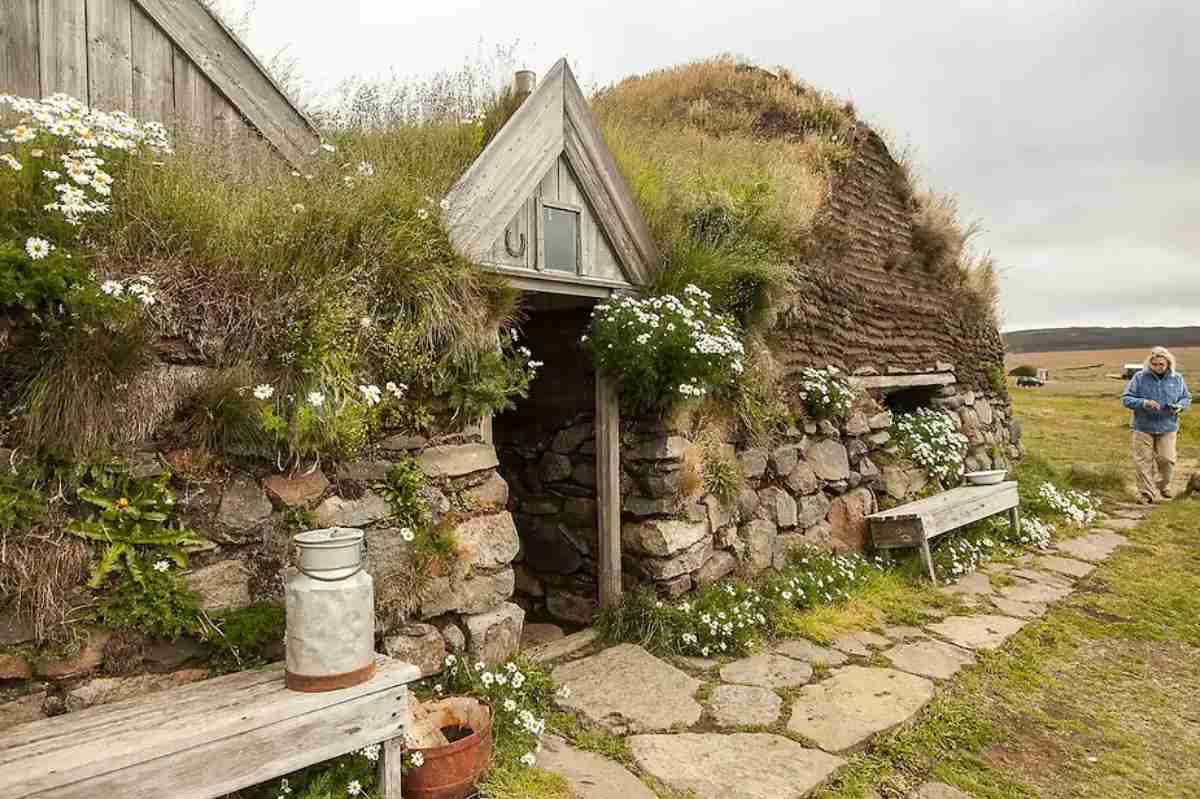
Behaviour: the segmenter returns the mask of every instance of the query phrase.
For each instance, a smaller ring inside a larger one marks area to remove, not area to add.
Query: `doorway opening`
[[[528,346],[533,358],[544,362],[530,388],[530,395],[493,420],[493,439],[500,463],[499,470],[511,489],[509,503],[522,547],[514,566],[517,598],[532,619],[547,618],[572,624],[587,625],[598,606],[599,553],[595,426],[596,418],[596,376],[590,359],[582,349],[580,338],[588,330],[594,299],[538,292],[525,295],[527,316],[518,345]]]

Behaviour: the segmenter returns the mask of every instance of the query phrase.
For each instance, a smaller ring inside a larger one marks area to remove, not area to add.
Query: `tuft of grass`
[[[183,420],[183,432],[189,439],[202,445],[207,451],[249,456],[271,454],[272,440],[263,428],[258,406],[251,392],[252,388],[261,378],[249,364],[243,364],[219,371],[210,376],[184,404],[181,413]]]

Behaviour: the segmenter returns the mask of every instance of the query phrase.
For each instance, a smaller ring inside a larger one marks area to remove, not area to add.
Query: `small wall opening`
[[[581,349],[580,338],[587,330],[594,300],[538,293],[527,295],[528,318],[521,326],[521,343],[531,350],[533,359],[545,362],[530,390],[530,396],[493,420],[493,436],[500,463],[499,471],[510,487],[509,505],[521,540],[521,552],[515,565],[517,600],[526,608],[530,619],[549,618],[559,622],[588,624],[598,604],[598,539],[595,458],[595,376],[590,359]]]
[[[895,390],[885,393],[882,399],[885,407],[895,413],[911,413],[922,407],[927,408],[933,408],[938,404],[934,401],[945,393],[942,386],[919,386]]]

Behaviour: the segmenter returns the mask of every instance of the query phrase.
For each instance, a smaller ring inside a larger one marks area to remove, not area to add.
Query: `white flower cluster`
[[[838,601],[849,598],[849,589],[863,582],[872,569],[872,565],[859,555],[845,555],[822,553],[802,556],[794,568],[783,574],[780,581],[773,584],[773,590],[780,598],[798,608],[809,607],[818,604]],[[875,568],[882,568],[877,563]]]
[[[1020,533],[1016,540],[1021,544],[1041,549],[1045,549],[1049,547],[1055,529],[1053,525],[1034,517],[1028,517],[1020,520]]]
[[[934,552],[935,565],[945,578],[954,579],[974,571],[981,564],[990,558],[997,544],[991,537],[985,537],[975,540],[964,536],[962,537],[951,537]]]
[[[948,414],[926,408],[918,408],[915,413],[896,415],[893,427],[893,435],[908,457],[942,483],[954,482],[963,474],[963,464],[969,440],[956,430]]]
[[[594,331],[608,342],[598,354],[602,361],[613,356],[614,343],[624,346],[635,345],[627,357],[644,359],[647,352],[660,353],[673,361],[676,368],[685,364],[699,374],[689,375],[668,388],[687,398],[702,398],[714,388],[708,377],[718,375],[738,376],[744,369],[745,350],[737,330],[711,308],[711,294],[689,283],[681,298],[671,295],[643,298],[626,296],[609,303],[597,304],[592,313]],[[589,338],[586,334],[580,341],[587,342]]]
[[[72,225],[79,225],[87,215],[107,212],[114,178],[103,168],[107,162],[100,154],[105,151],[133,153],[143,146],[155,152],[170,153],[171,149],[167,129],[157,122],[140,122],[123,112],[105,112],[89,108],[79,101],[64,94],[56,94],[42,101],[0,94],[0,108],[6,106],[22,116],[21,123],[0,135],[0,143],[19,145],[45,142],[45,147],[28,151],[31,159],[44,159],[51,149],[58,158],[42,167],[41,177],[49,181],[60,181],[53,186],[58,199],[45,205],[45,210],[58,212]],[[20,171],[25,166],[11,153],[4,153],[0,159],[13,170]]]
[[[155,305],[158,300],[153,288],[154,278],[143,275],[122,280],[107,280],[101,283],[100,290],[105,294],[118,299],[124,298],[138,302],[147,307]]]
[[[681,616],[680,621],[685,630],[679,637],[679,649],[681,653],[707,657],[720,653],[741,651],[743,643],[752,633],[766,624],[767,620],[763,608],[763,597],[756,589],[727,582],[721,588],[729,599],[721,608],[715,607],[707,609],[692,606],[690,602],[684,602],[672,610]]]
[[[1038,490],[1039,496],[1052,511],[1062,514],[1073,524],[1077,526],[1085,526],[1095,519],[1099,503],[1086,492],[1074,490],[1060,491],[1056,486],[1049,482],[1043,482]]]
[[[528,678],[516,663],[510,661],[491,671],[484,662],[475,662],[473,669],[466,659],[449,654],[444,661],[448,678],[459,681],[466,681],[491,702],[497,722],[514,727],[522,733],[530,735],[534,742],[532,751],[526,752],[520,759],[521,763],[528,766],[535,765],[536,753],[541,751],[541,740],[546,728],[546,719],[538,717],[526,706],[531,699],[525,687]],[[569,694],[562,688],[558,694],[559,698],[564,698]],[[443,690],[443,684],[437,684],[434,691],[440,694]]]
[[[809,414],[817,418],[844,417],[849,410],[854,398],[854,393],[846,382],[838,376],[837,370],[832,367],[824,370],[809,367],[801,370],[797,393]]]

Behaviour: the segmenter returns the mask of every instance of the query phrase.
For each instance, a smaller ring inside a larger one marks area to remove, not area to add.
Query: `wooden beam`
[[[596,464],[598,515],[599,569],[599,598],[601,607],[608,608],[619,604],[622,595],[620,462],[619,453],[619,430],[620,426],[619,399],[615,385],[599,370],[596,374]]]
[[[42,0],[39,4],[39,35],[41,74],[41,96],[47,96],[61,92],[86,103],[88,95],[87,41],[85,0]]]
[[[319,145],[319,138],[308,119],[294,106],[268,72],[229,30],[197,0],[134,0],[220,92],[230,101],[240,114],[292,163],[299,164]]]
[[[86,13],[88,80],[88,104],[105,111],[132,111],[133,102],[132,43],[132,17],[131,0],[87,0]]]
[[[882,548],[917,546],[929,539],[987,517],[1017,507],[1019,499],[1015,480],[989,486],[964,486],[921,500],[868,516],[874,546]]]
[[[870,389],[887,391],[918,387],[944,386],[957,383],[956,375],[951,372],[932,372],[928,373],[902,374],[863,376],[851,376],[846,379],[851,385],[863,389]]]
[[[0,21],[0,92],[29,97],[38,97],[40,86],[38,0],[4,0]]]
[[[377,787],[382,799],[402,799],[402,758],[405,747],[403,737],[397,736],[382,743],[380,756],[377,768]]]

